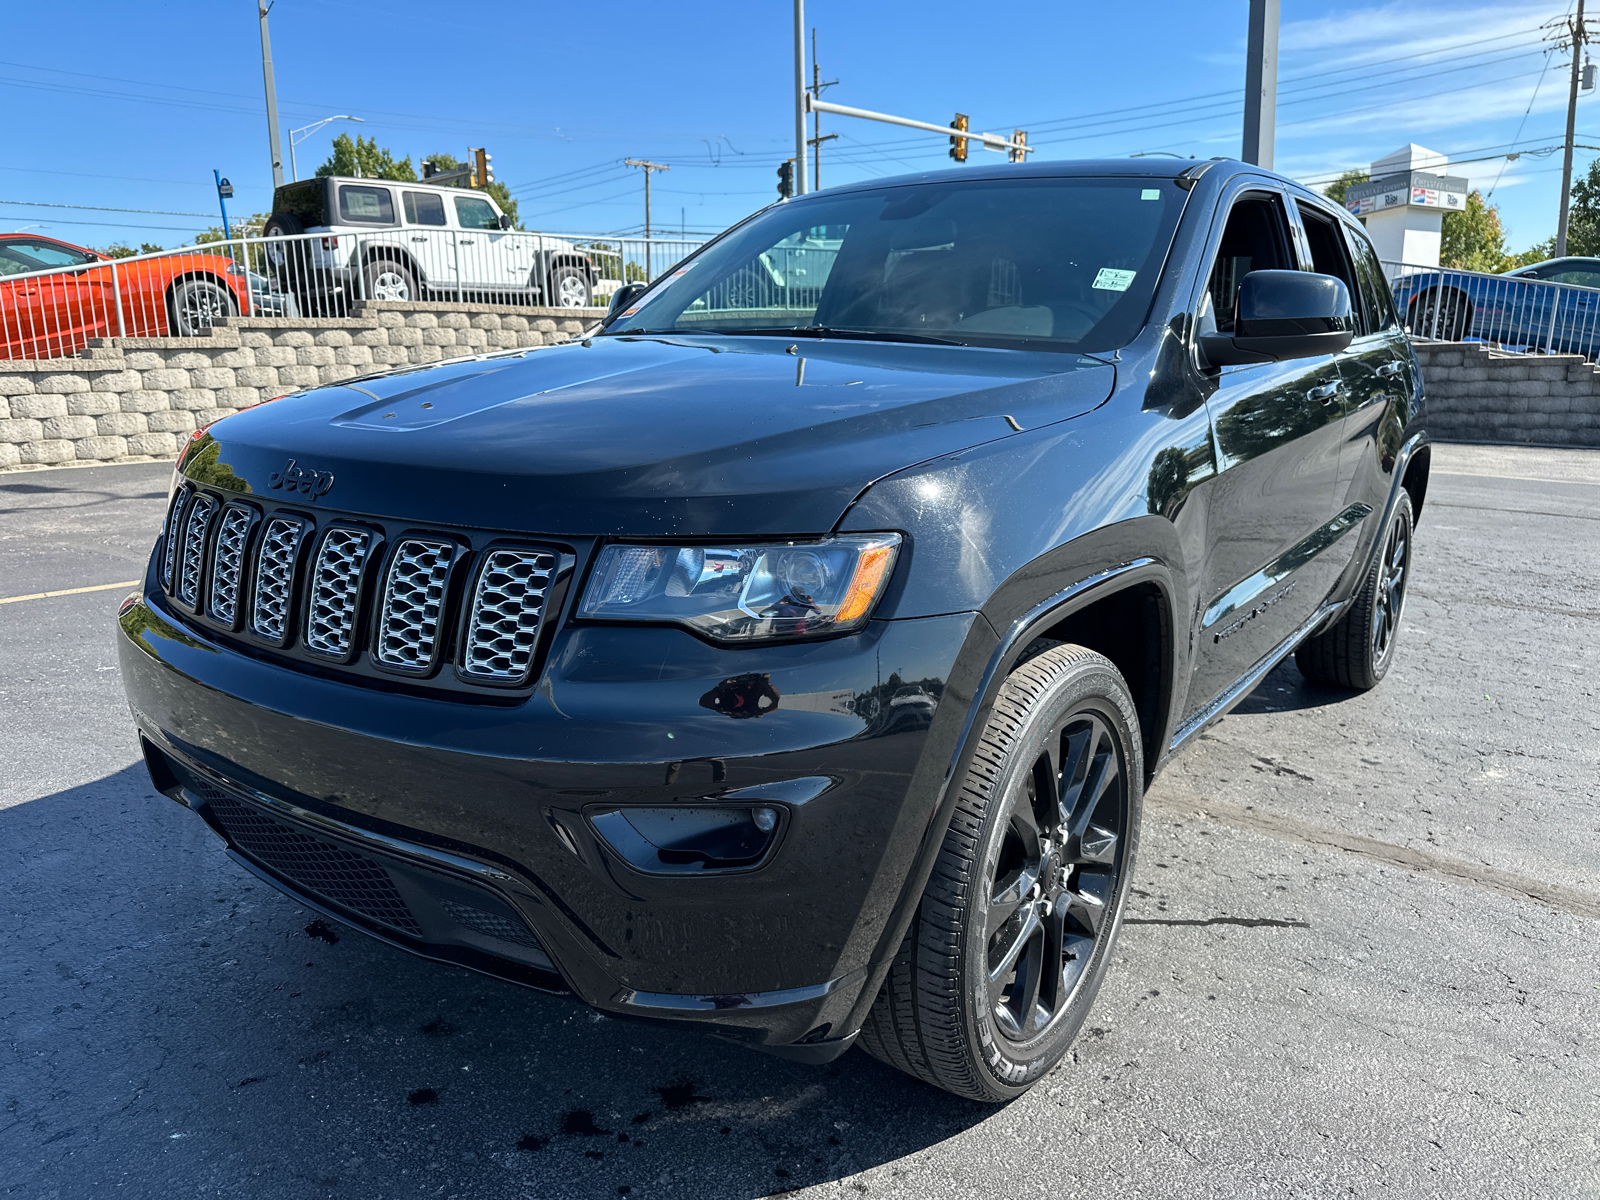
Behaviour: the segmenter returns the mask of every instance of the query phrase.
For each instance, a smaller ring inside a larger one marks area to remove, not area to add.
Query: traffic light
[[[794,196],[794,160],[790,159],[785,161],[778,167],[777,172],[779,181],[777,187],[780,197],[786,199]]]
[[[963,136],[952,135],[950,139],[951,147],[948,153],[951,158],[959,163],[966,163],[968,155],[968,139]],[[957,113],[950,126],[964,134],[969,129],[969,117],[965,114]]]
[[[1008,148],[1008,161],[1015,163],[1026,162],[1026,150],[1018,147],[1026,147],[1028,135],[1025,130],[1018,129],[1014,131],[1011,141],[1017,146]]]
[[[486,188],[494,182],[493,170],[491,164],[492,156],[483,148],[477,148],[473,151],[474,167],[474,186],[481,188]]]

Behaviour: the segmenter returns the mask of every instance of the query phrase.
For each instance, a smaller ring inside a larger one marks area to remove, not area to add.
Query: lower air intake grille
[[[205,551],[211,520],[217,508],[216,500],[204,493],[197,493],[192,500],[182,534],[177,589],[179,599],[191,609],[197,608],[200,595]]]
[[[256,634],[281,646],[286,640],[297,556],[305,528],[298,520],[278,517],[267,520],[261,540],[250,626]]]
[[[423,931],[384,869],[364,857],[301,832],[268,817],[211,786],[202,785],[196,789],[206,801],[214,818],[235,847],[303,890],[412,936],[420,937]]]
[[[458,923],[475,933],[498,940],[542,950],[541,946],[526,927],[504,916],[441,896],[439,902]]]
[[[432,665],[437,645],[441,611],[455,545],[441,540],[410,538],[401,541],[393,556],[384,591],[380,615],[376,657],[384,665],[405,671],[426,672]]]
[[[554,553],[521,549],[489,551],[485,557],[472,598],[459,670],[467,677],[518,684],[527,676],[532,662],[545,596],[557,561]]]
[[[250,510],[240,505],[230,504],[224,508],[218,523],[218,532],[214,551],[208,602],[211,614],[226,625],[235,626],[237,621],[246,543],[252,515]]]
[[[354,636],[361,577],[371,545],[371,535],[364,530],[333,526],[324,534],[311,579],[305,642],[307,648],[317,654],[340,659],[348,657]]]

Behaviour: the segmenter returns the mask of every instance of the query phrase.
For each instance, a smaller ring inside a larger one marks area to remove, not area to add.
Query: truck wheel
[[[212,327],[218,318],[238,315],[239,309],[235,297],[227,288],[208,278],[191,278],[177,281],[169,291],[168,302],[172,328],[178,336],[192,337],[201,335]]]
[[[1078,645],[1059,645],[1019,666],[1005,682],[959,790],[956,810],[924,896],[859,1039],[869,1054],[928,1083],[970,1099],[1000,1103],[1022,1094],[1059,1062],[1079,1030],[1103,979],[1120,925],[1135,856],[1142,800],[1143,766],[1137,716],[1128,687],[1111,661]]]
[[[1296,666],[1309,681],[1327,686],[1368,691],[1382,679],[1392,663],[1410,572],[1414,519],[1408,494],[1403,489],[1382,540],[1380,549],[1351,608],[1333,626],[1305,641],[1296,651]]]
[[[1432,289],[1414,302],[1411,317],[1411,331],[1417,336],[1435,340],[1460,341],[1466,336],[1471,324],[1471,307],[1465,297],[1453,289]]]
[[[365,288],[365,299],[373,301],[414,301],[422,298],[412,271],[405,265],[395,261],[379,259],[367,262],[362,269]]]
[[[589,307],[592,303],[591,284],[585,272],[575,266],[558,266],[551,271],[547,293],[553,306],[563,308]]]

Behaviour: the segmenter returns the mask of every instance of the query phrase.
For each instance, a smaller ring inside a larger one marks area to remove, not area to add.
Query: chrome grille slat
[[[341,659],[348,656],[354,637],[361,577],[371,548],[372,536],[365,530],[334,526],[324,533],[311,575],[309,588],[305,640],[307,649],[319,655]]]
[[[211,519],[218,505],[212,496],[202,492],[195,494],[188,506],[188,513],[182,529],[177,588],[178,599],[190,609],[197,609],[199,602],[206,545]]]
[[[473,592],[459,670],[465,677],[506,683],[523,681],[531,668],[545,596],[558,560],[553,552],[530,549],[500,549],[487,552]]]
[[[185,505],[191,493],[181,487],[174,495],[170,505],[165,527],[165,539],[161,569],[161,587],[170,594],[173,588],[180,529]]]
[[[214,548],[208,602],[210,612],[215,618],[231,627],[237,622],[247,539],[253,514],[250,509],[238,504],[228,504],[217,523],[218,530]]]
[[[385,584],[379,619],[375,657],[384,665],[406,671],[425,672],[432,666],[438,642],[439,625],[449,571],[457,550],[453,543],[439,539],[404,538],[395,550]]]
[[[280,645],[286,641],[296,562],[305,527],[297,520],[275,516],[265,523],[258,555],[250,622],[251,628],[257,635]]]

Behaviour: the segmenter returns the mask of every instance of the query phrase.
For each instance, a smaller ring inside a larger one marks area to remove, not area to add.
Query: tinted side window
[[[1544,277],[1556,282],[1593,288],[1600,287],[1600,271],[1569,269],[1550,274]]]
[[[410,224],[441,226],[446,225],[446,216],[442,197],[435,194],[406,191],[403,195],[403,204],[406,222]]]
[[[1375,251],[1366,238],[1346,227],[1345,232],[1347,243],[1355,258],[1360,288],[1360,305],[1363,315],[1363,328],[1368,333],[1392,330],[1399,324],[1393,301],[1393,295]]]
[[[1353,307],[1362,307],[1358,283],[1339,231],[1334,221],[1301,203],[1298,207],[1311,252],[1313,270],[1318,273],[1333,276],[1345,283]],[[1376,324],[1369,323],[1364,326],[1365,332],[1371,332],[1378,328]]]
[[[27,268],[31,270],[40,270],[49,268],[84,265],[97,261],[94,256],[62,244],[45,241],[11,242],[9,247],[37,261],[38,265]]]
[[[459,225],[465,229],[499,230],[498,217],[491,205],[480,197],[457,197],[454,201]]]
[[[394,224],[394,209],[390,192],[385,188],[351,185],[340,185],[339,190],[339,208],[341,221],[351,223]]]
[[[1244,276],[1253,270],[1297,268],[1291,256],[1287,220],[1280,200],[1274,196],[1253,193],[1236,201],[1229,213],[1220,246],[1208,281],[1207,302],[1202,303],[1201,332],[1210,332],[1213,321],[1216,332],[1228,333],[1234,331],[1237,297]]]

